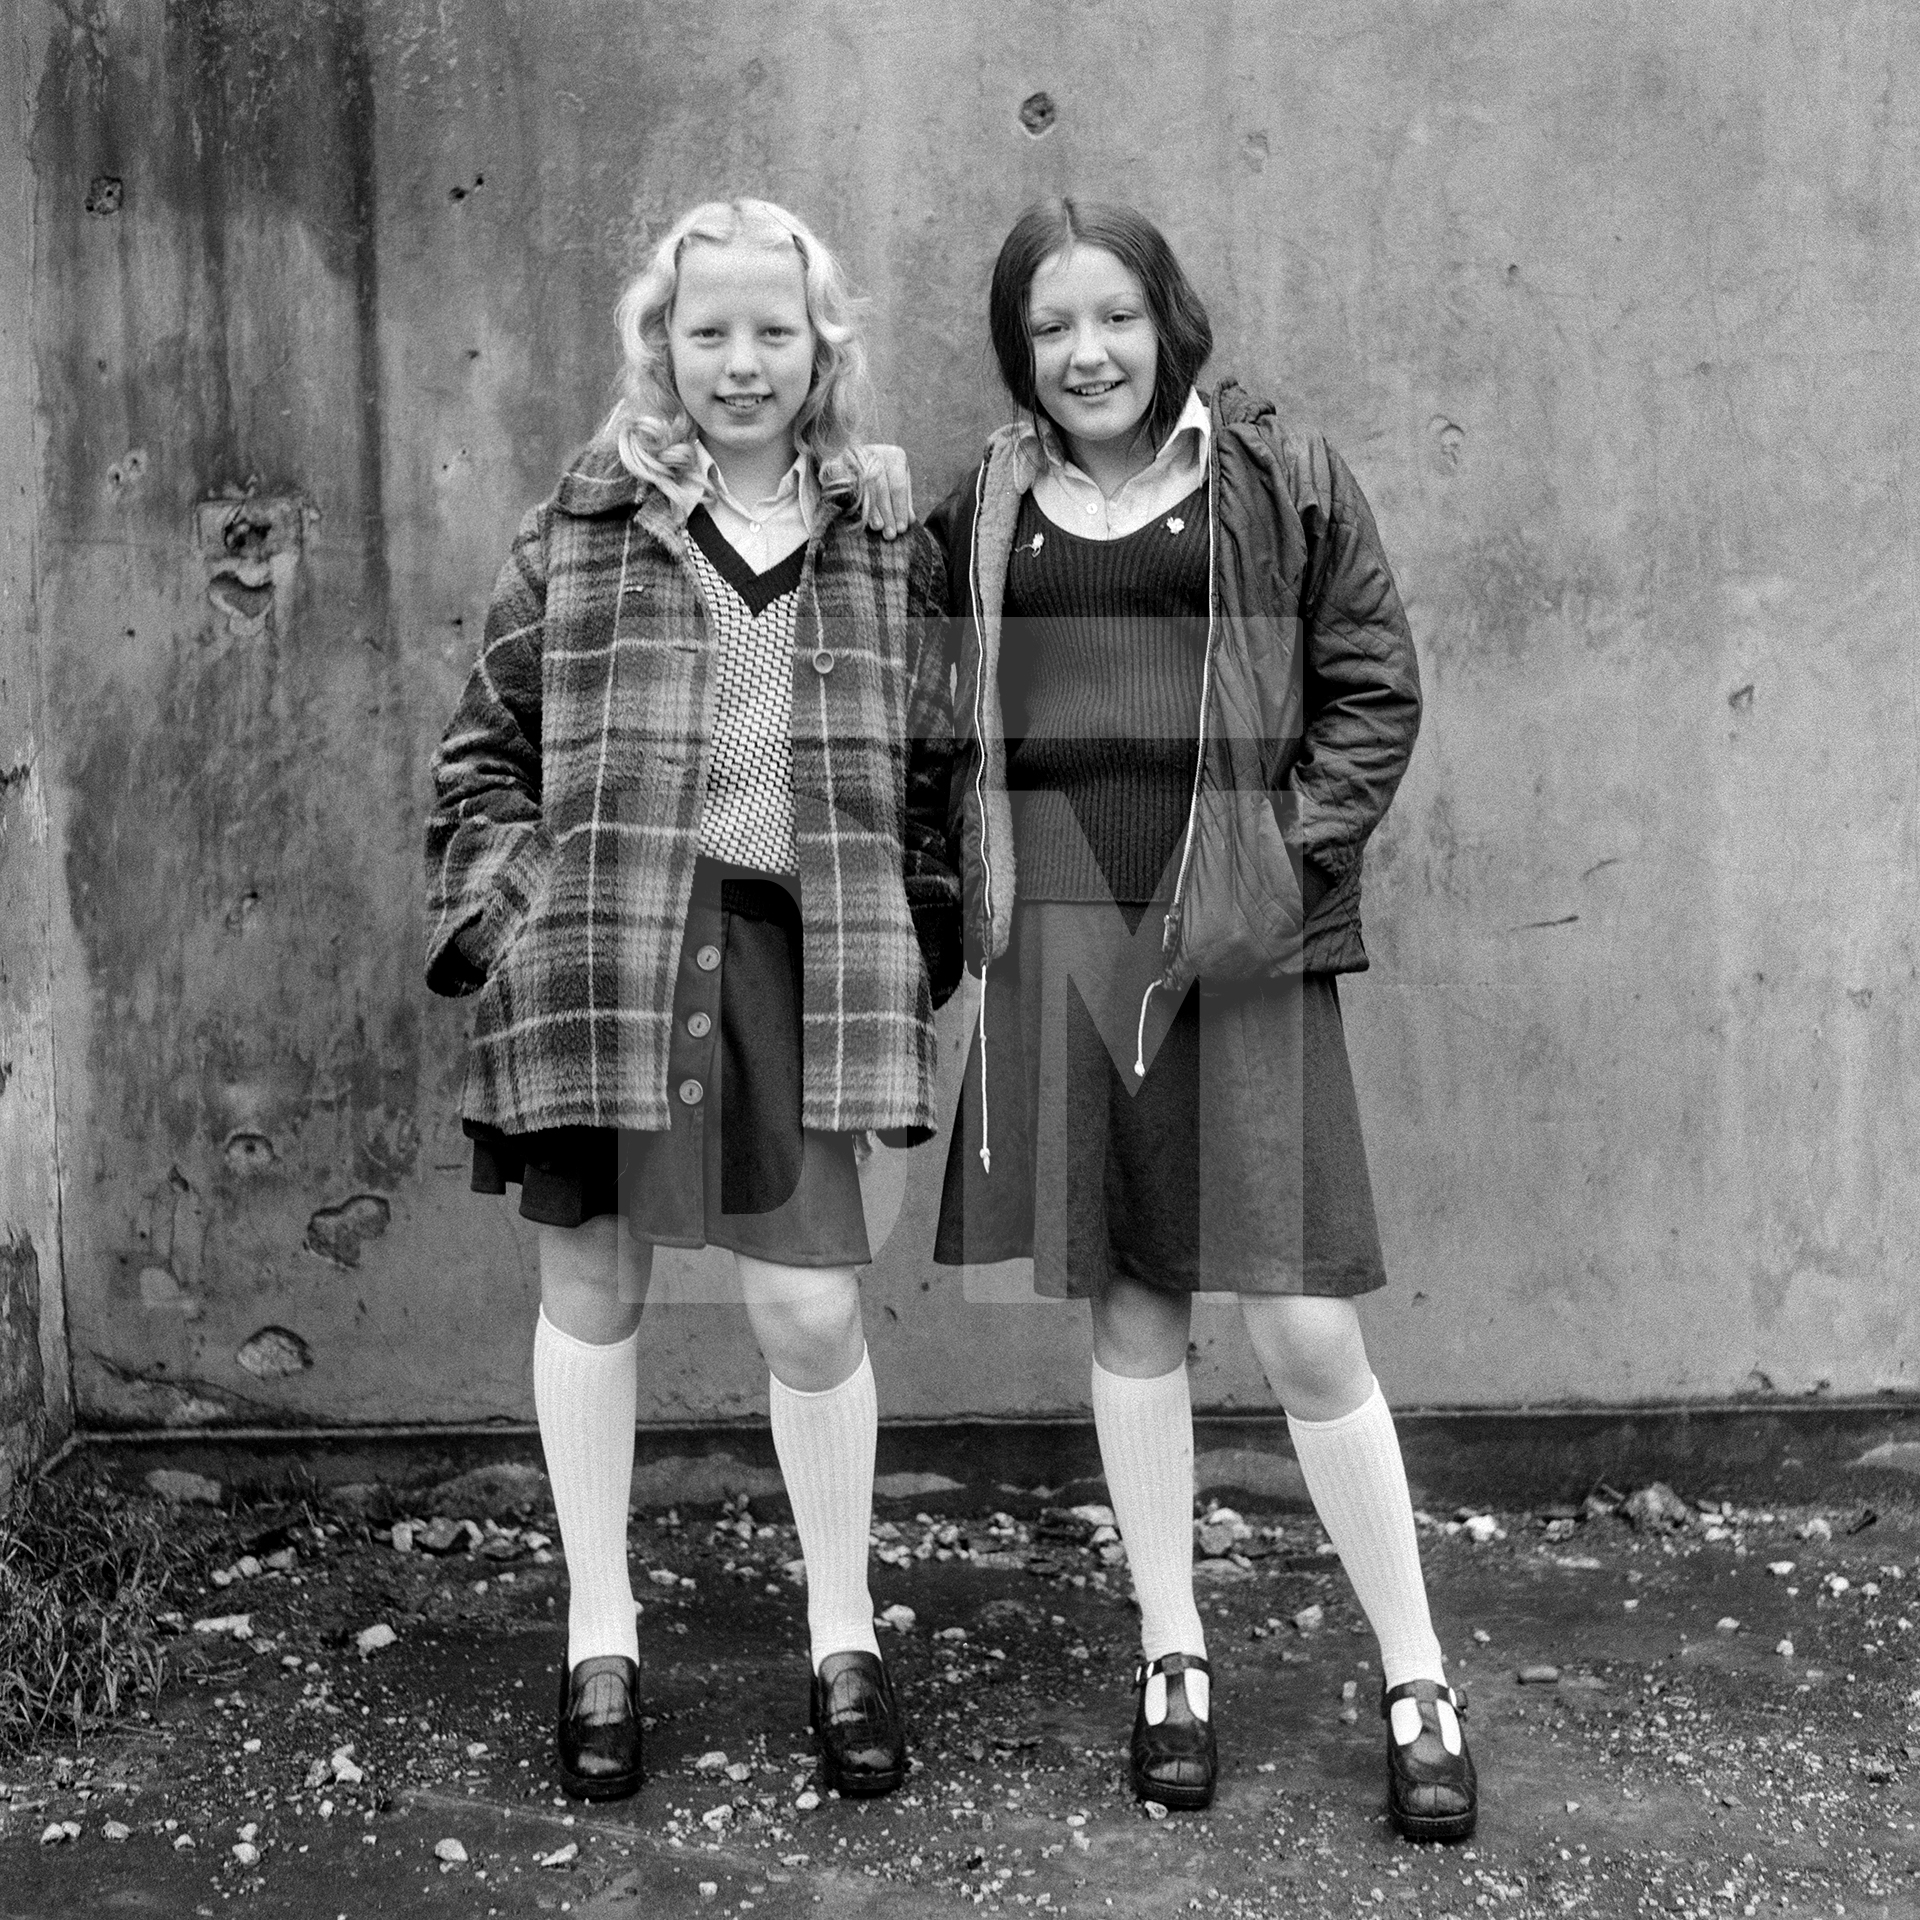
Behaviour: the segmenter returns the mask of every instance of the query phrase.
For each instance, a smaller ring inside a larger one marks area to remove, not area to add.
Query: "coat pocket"
[[[511,863],[497,878],[491,895],[478,919],[460,933],[456,941],[463,957],[491,983],[535,918],[551,886],[555,854],[551,838],[542,826],[530,835]]]

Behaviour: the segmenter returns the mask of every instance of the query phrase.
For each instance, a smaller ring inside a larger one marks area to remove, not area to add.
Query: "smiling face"
[[[1158,344],[1141,284],[1116,256],[1100,247],[1081,244],[1048,258],[1036,271],[1028,295],[1028,324],[1034,359],[1035,390],[1040,406],[1074,443],[1098,446],[1130,443],[1152,405],[1157,372]]]
[[[685,248],[667,333],[675,387],[708,451],[733,486],[736,472],[756,484],[778,476],[795,458],[793,426],[812,386],[815,337],[808,315],[803,265],[793,248],[696,242]]]

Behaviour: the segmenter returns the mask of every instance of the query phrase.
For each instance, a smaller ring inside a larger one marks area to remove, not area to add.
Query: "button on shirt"
[[[803,450],[772,494],[747,505],[736,498],[703,443],[695,442],[700,473],[706,489],[705,503],[716,526],[753,571],[762,574],[806,541],[819,519],[820,495],[811,460]]]
[[[1067,455],[1060,436],[1049,420],[1035,423],[1045,463],[1033,489],[1034,503],[1051,523],[1086,539],[1111,540],[1124,537],[1166,513],[1192,493],[1205,474],[1210,443],[1210,411],[1197,391],[1190,390],[1187,404],[1150,465],[1127,480],[1110,498]]]

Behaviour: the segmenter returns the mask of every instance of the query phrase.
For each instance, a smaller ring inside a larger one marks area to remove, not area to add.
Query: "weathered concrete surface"
[[[401,1553],[352,1524],[317,1535],[306,1507],[183,1516],[202,1578],[177,1596],[189,1617],[247,1613],[248,1638],[207,1634],[176,1642],[177,1676],[149,1722],[0,1764],[0,1907],[23,1920],[134,1908],[175,1916],[253,1907],[295,1920],[394,1915],[859,1915],[898,1920],[971,1911],[1314,1920],[1378,1911],[1419,1920],[1497,1913],[1523,1920],[1626,1920],[1650,1912],[1911,1920],[1920,1910],[1920,1737],[1908,1697],[1919,1531],[1905,1508],[1865,1526],[1851,1489],[1827,1484],[1810,1505],[1739,1504],[1671,1535],[1507,1512],[1492,1539],[1422,1528],[1437,1629],[1472,1704],[1467,1724],[1482,1782],[1482,1825],[1470,1847],[1408,1847],[1386,1828],[1377,1659],[1343,1577],[1310,1520],[1250,1511],[1250,1565],[1219,1561],[1202,1589],[1224,1768],[1212,1813],[1148,1820],[1126,1790],[1124,1758],[1138,1630],[1122,1572],[1040,1530],[1037,1495],[1008,1492],[1009,1515],[941,1529],[938,1501],[892,1507],[872,1579],[876,1605],[912,1608],[911,1629],[882,1633],[908,1718],[915,1769],[899,1794],[867,1804],[820,1798],[804,1709],[804,1596],[780,1570],[795,1551],[791,1529],[737,1508],[637,1521],[630,1550],[639,1588],[650,1778],[632,1801],[588,1809],[553,1787],[550,1713],[566,1605],[560,1569],[517,1525],[487,1533],[482,1555]],[[292,1539],[294,1564],[213,1584],[249,1543]],[[362,1659],[357,1632],[384,1620],[397,1642]]]
[[[41,643],[35,599],[36,460],[33,432],[34,357],[31,337],[34,175],[24,165],[9,165],[0,176],[0,415],[8,424],[0,439],[0,1504],[5,1501],[16,1476],[67,1423],[70,1414],[60,1274],[50,923],[53,855],[49,840]],[[28,129],[28,49],[17,4],[0,4],[0,154],[25,155]]]
[[[1367,1310],[1378,1371],[1398,1402],[1503,1404],[1911,1390],[1920,1347],[1906,1265],[1920,1225],[1914,1096],[1914,531],[1899,480],[1920,416],[1911,354],[1920,18],[1898,5],[1559,11],[1334,4],[1295,16],[1249,0],[978,10],[734,0],[673,23],[610,0],[546,10],[362,0],[280,9],[131,0],[87,16],[29,0],[45,726],[66,1284],[80,1411],[99,1424],[524,1417],[534,1244],[507,1204],[469,1197],[456,1119],[465,1015],[420,993],[417,846],[427,755],[473,650],[489,582],[514,524],[606,404],[614,292],[648,237],[687,202],[725,188],[770,192],[814,218],[870,292],[881,431],[909,445],[926,499],[957,476],[998,414],[981,325],[986,267],[1011,215],[1039,190],[1119,191],[1161,215],[1217,316],[1219,358],[1331,433],[1373,496],[1423,643],[1428,730],[1370,870],[1374,973],[1345,996],[1395,1287]],[[866,1296],[886,1413],[1046,1412],[1085,1404],[1084,1315],[963,1287],[924,1265],[943,1148],[883,1168],[897,1222]],[[656,1316],[642,1382],[646,1419],[723,1418],[761,1405],[761,1373],[740,1314],[688,1303]],[[1198,1328],[1197,1395],[1220,1408],[1266,1402],[1229,1313],[1209,1305]],[[680,1262],[669,1295],[714,1290]]]

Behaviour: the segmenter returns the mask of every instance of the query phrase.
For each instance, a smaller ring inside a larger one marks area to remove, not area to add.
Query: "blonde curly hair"
[[[621,295],[614,318],[626,361],[620,396],[597,437],[615,448],[624,467],[689,511],[703,498],[694,425],[674,385],[668,334],[682,254],[690,244],[743,244],[796,250],[802,263],[807,314],[814,333],[813,385],[794,422],[795,443],[813,457],[823,493],[839,502],[858,492],[860,464],[853,450],[869,413],[866,353],[856,328],[857,304],[835,257],[798,217],[774,203],[749,197],[701,203],[677,220]]]

